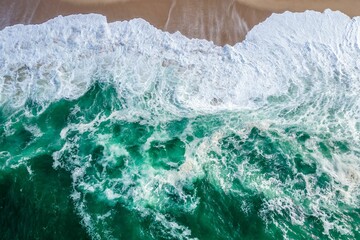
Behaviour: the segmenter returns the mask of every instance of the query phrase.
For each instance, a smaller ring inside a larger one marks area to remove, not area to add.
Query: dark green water
[[[0,149],[1,154],[0,191],[0,230],[3,239],[188,239],[284,239],[337,238],[350,239],[360,238],[358,228],[360,208],[346,199],[346,191],[349,187],[337,182],[324,168],[323,164],[332,164],[334,156],[346,158],[351,152],[351,143],[346,141],[335,141],[329,134],[315,135],[300,126],[272,127],[250,126],[241,121],[242,115],[226,112],[218,114],[176,119],[155,124],[138,121],[125,121],[113,114],[122,109],[121,103],[111,85],[95,85],[84,96],[72,101],[63,100],[53,103],[42,113],[36,116],[25,116],[24,109],[12,114],[2,107]],[[32,104],[30,109],[37,109]]]

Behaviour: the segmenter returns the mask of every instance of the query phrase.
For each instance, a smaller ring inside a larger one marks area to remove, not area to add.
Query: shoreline
[[[286,11],[297,12],[302,12],[308,10],[313,10],[317,11],[322,12],[327,9],[330,9],[334,11],[340,11],[350,17],[359,16],[360,14],[360,1],[354,0],[340,0],[342,1],[334,0],[316,0],[318,1],[310,0],[249,0],[236,0],[240,3],[249,7],[261,10],[272,11],[270,12],[278,13]]]
[[[287,11],[296,12],[300,12],[308,10],[313,10],[322,12],[327,9],[330,9],[334,11],[338,10],[346,14],[351,17],[360,15],[360,1],[354,0],[344,0],[340,1],[336,0],[319,0],[315,1],[307,0],[232,0],[244,6],[258,10],[267,11],[277,13]],[[141,0],[75,0],[62,0],[62,2],[70,3],[76,5],[98,5],[119,3],[134,2],[141,2]],[[168,0],[172,3],[176,3],[182,0]]]
[[[83,13],[97,13],[106,16],[109,22],[128,20],[135,18],[142,18],[157,28],[172,33],[178,31],[189,38],[206,39],[213,42],[217,45],[223,45],[228,44],[233,45],[243,40],[250,29],[270,16],[272,12],[261,10],[257,10],[241,4],[235,0],[125,0],[107,0],[112,3],[107,3],[91,0],[91,3],[86,3],[82,0],[78,1],[62,0],[33,0],[35,3],[24,2],[20,0],[4,0],[0,5],[0,29],[12,25],[19,23],[28,24],[36,24],[41,23],[60,15],[66,16],[67,15]]]
[[[65,16],[75,14],[97,13],[106,16],[109,22],[128,20],[135,18],[143,18],[151,24],[160,29],[172,33],[178,31],[189,38],[206,39],[213,42],[217,45],[223,45],[228,44],[233,45],[244,40],[246,35],[254,26],[263,21],[273,13],[280,13],[287,10],[292,11],[316,10],[322,11],[329,7],[333,10],[340,10],[349,16],[360,15],[360,2],[356,3],[356,0],[345,0],[340,3],[335,0],[320,0],[313,2],[306,0],[292,1],[286,0],[210,0],[103,0],[31,0],[27,1],[17,0],[3,0],[0,4],[0,30],[7,26],[21,23],[24,24],[35,24],[42,23],[59,15]]]

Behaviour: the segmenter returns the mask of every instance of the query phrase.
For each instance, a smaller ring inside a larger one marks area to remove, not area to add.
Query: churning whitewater
[[[76,15],[56,18],[40,25],[17,25],[0,30],[0,231],[5,239],[284,239],[360,239],[360,233],[360,31],[360,18],[350,18],[342,13],[329,11],[322,13],[314,12],[274,14],[252,30],[244,41],[233,46],[219,47],[205,40],[188,39],[179,33],[171,34],[160,31],[141,19],[110,23],[101,15]]]

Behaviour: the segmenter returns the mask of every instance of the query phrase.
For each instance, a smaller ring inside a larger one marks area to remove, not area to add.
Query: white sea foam
[[[359,118],[359,101],[356,96],[360,86],[357,76],[358,62],[356,57],[359,52],[357,32],[359,28],[359,18],[351,19],[342,13],[327,11],[323,13],[309,11],[305,13],[274,15],[251,31],[245,41],[234,46],[218,47],[204,40],[189,40],[178,33],[170,34],[156,29],[143,20],[137,19],[126,22],[107,23],[105,17],[93,14],[58,17],[44,24],[28,26],[19,25],[6,28],[0,32],[0,77],[0,104],[7,104],[14,107],[23,107],[28,100],[46,106],[51,102],[64,98],[73,99],[84,94],[95,80],[111,82],[116,86],[119,96],[125,99],[128,110],[138,111],[145,116],[149,112],[161,119],[159,115],[172,114],[179,116],[210,112],[254,109],[271,106],[271,114],[277,114],[282,108],[290,112],[304,104],[308,105],[306,112],[299,115],[298,121],[313,121],[314,113],[323,109],[335,108],[337,117],[342,118],[355,127],[354,120]],[[315,120],[322,124],[325,117]]]
[[[171,112],[179,113],[183,108],[201,111],[209,111],[229,109],[254,108],[265,105],[269,96],[286,95],[291,84],[298,86],[300,95],[305,89],[307,84],[324,86],[320,81],[331,81],[327,79],[307,79],[317,68],[322,68],[321,73],[333,75],[335,71],[341,71],[341,60],[347,60],[345,68],[353,67],[355,61],[349,57],[344,59],[345,54],[353,56],[354,45],[348,42],[355,37],[351,34],[358,25],[343,14],[328,11],[324,13],[308,12],[304,14],[291,14],[275,15],[251,31],[245,41],[234,46],[218,47],[204,40],[190,40],[177,33],[172,35],[156,29],[141,19],[108,24],[102,15],[79,15],[67,17],[59,17],[41,25],[25,26],[19,25],[7,28],[0,33],[1,45],[1,103],[9,102],[14,106],[22,106],[28,98],[41,104],[63,98],[75,99],[85,92],[97,76],[104,81],[112,79],[118,88],[119,95],[126,98],[130,102],[135,97],[151,91],[154,96],[154,103]],[[307,29],[298,29],[298,24]],[[335,28],[331,25],[336,20]],[[311,93],[302,96],[308,97]]]

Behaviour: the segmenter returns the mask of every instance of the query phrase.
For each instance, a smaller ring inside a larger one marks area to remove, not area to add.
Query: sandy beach
[[[281,12],[286,11],[301,12],[306,10],[310,10],[323,11],[326,9],[338,10],[350,16],[356,16],[360,15],[360,1],[352,0],[340,0],[342,1],[336,0],[236,0],[239,2],[247,6],[260,10],[264,10],[272,12]]]
[[[255,25],[264,20],[273,12],[282,12],[287,10],[294,11],[303,11],[307,9],[311,9],[322,11],[327,8],[335,10],[340,10],[352,16],[360,14],[360,2],[353,0],[345,0],[340,2],[335,0],[322,0],[314,1],[302,0],[298,1],[278,0],[225,0],[221,1],[217,0],[109,0],[102,1],[96,0],[21,0],[3,0],[0,4],[0,29],[12,25],[19,23],[27,24],[40,23],[44,22],[58,15],[67,15],[79,13],[99,13],[108,17],[108,21],[127,20],[134,18],[142,18],[146,20],[156,27],[166,31],[173,32],[179,31],[190,38],[204,38],[210,40],[219,45],[230,44],[234,44],[243,40],[249,30]]]
[[[112,0],[108,1],[85,1],[72,1],[51,0],[43,1],[39,0],[21,1],[6,0],[1,2],[0,11],[0,29],[6,26],[22,23],[27,24],[44,22],[58,15],[67,15],[79,13],[99,13],[106,16],[109,21],[123,20],[127,20],[135,18],[142,18],[146,20],[156,27],[166,31],[173,32],[179,31],[190,38],[204,38],[210,40],[219,45],[232,44],[243,40],[246,34],[253,26],[262,21],[272,13],[266,10],[260,10],[244,5],[233,0],[217,1],[219,0],[201,0],[197,1],[189,0],[146,0],[116,1]]]

